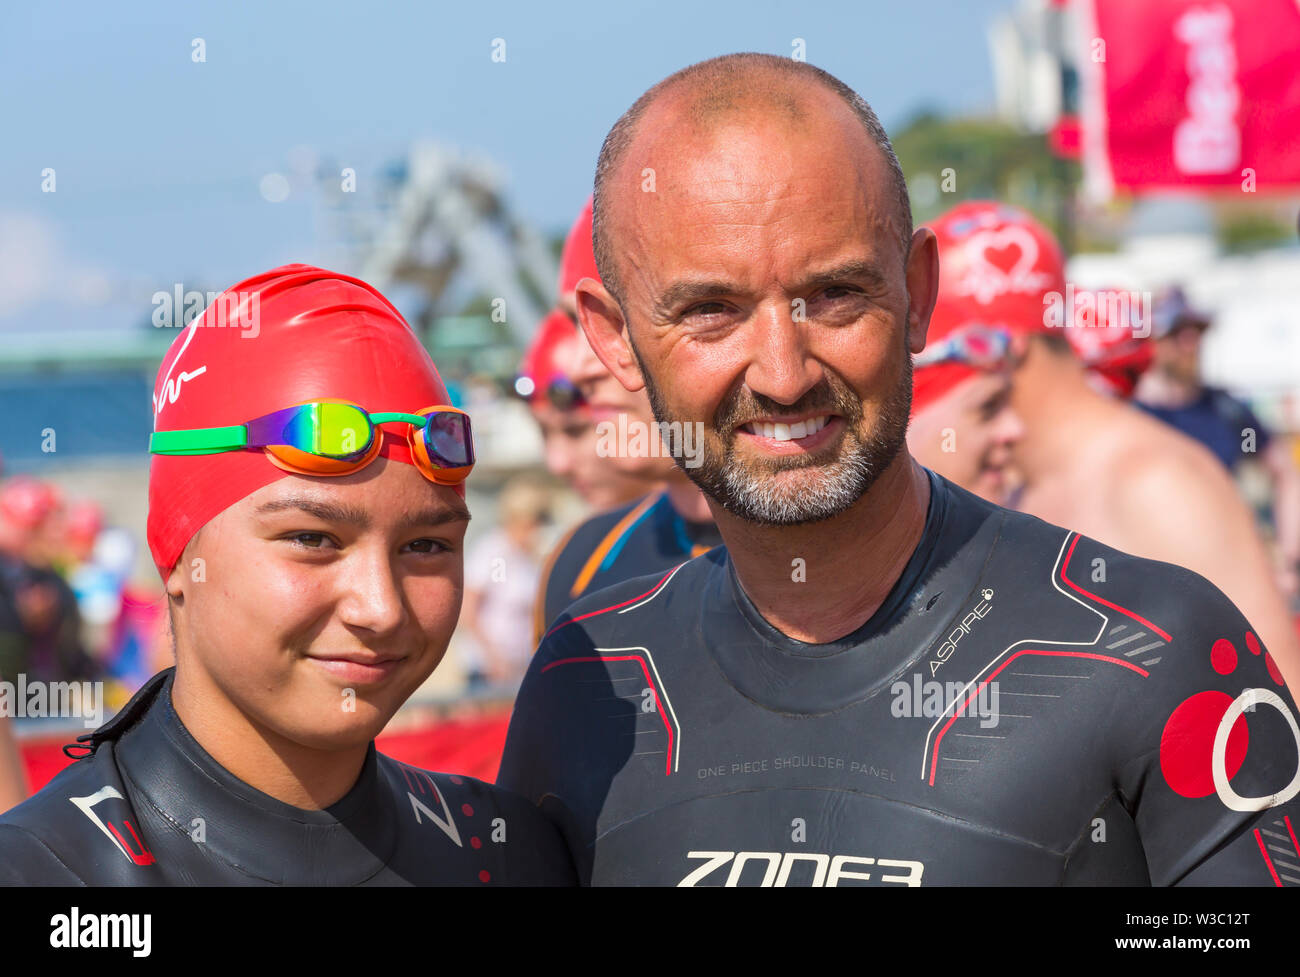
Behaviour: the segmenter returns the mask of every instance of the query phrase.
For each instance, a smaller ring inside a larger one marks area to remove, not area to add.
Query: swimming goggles
[[[475,460],[470,419],[464,411],[445,405],[429,406],[414,412],[371,412],[347,401],[321,399],[288,407],[238,425],[200,429],[152,432],[149,452],[164,455],[200,455],[261,448],[273,464],[292,473],[322,476],[345,475],[361,470],[379,456],[382,440],[377,426],[389,423],[408,423],[406,438],[414,464],[428,480],[440,485],[458,485],[469,475]]]

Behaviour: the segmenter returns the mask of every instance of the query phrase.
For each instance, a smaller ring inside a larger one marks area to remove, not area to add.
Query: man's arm
[[[579,826],[571,808],[566,787],[566,758],[582,765],[584,753],[577,727],[566,714],[567,699],[551,677],[543,673],[544,662],[551,659],[547,642],[543,642],[531,661],[515,703],[496,783],[500,787],[518,794],[537,807],[558,830],[568,850],[580,884],[589,884],[591,874],[590,849],[586,835]]]
[[[1129,709],[1118,740],[1139,754],[1118,772],[1117,783],[1137,826],[1153,885],[1300,885],[1300,729],[1296,705],[1271,657],[1239,610],[1205,579],[1170,566],[1139,570],[1160,574],[1154,585],[1168,594],[1165,608],[1153,607],[1173,638]]]

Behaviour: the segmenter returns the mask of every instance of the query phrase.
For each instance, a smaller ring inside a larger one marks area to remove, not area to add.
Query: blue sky
[[[686,64],[729,51],[754,50],[790,55],[794,38],[804,38],[808,60],[840,77],[870,100],[888,129],[924,106],[949,112],[988,111],[994,98],[985,29],[1012,0],[946,0],[932,3],[680,2],[637,4],[319,3],[69,3],[10,6],[0,44],[5,153],[0,154],[0,329],[115,328],[148,318],[148,294],[178,281],[222,287],[278,263],[321,259],[310,194],[298,186],[281,204],[263,200],[258,183],[270,171],[290,173],[301,146],[355,169],[363,182],[421,137],[492,157],[505,173],[513,209],[544,232],[564,230],[589,190],[596,153],[608,126],[652,83]],[[56,172],[56,193],[41,193],[41,172],[48,167]],[[191,61],[193,38],[205,41],[206,63]],[[491,60],[493,38],[506,41],[505,63]]]

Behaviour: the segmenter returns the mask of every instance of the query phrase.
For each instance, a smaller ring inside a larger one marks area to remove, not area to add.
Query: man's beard
[[[863,411],[862,401],[839,376],[827,370],[826,379],[790,406],[740,388],[720,405],[705,436],[702,462],[696,467],[679,466],[704,493],[739,518],[758,524],[787,526],[821,521],[838,515],[857,503],[904,448],[912,398],[912,362],[905,348],[899,381],[882,405],[876,425],[864,440],[858,430]],[[838,415],[845,423],[838,455],[827,461],[822,452],[744,462],[737,458],[735,430],[740,425],[762,416],[805,414],[811,412]],[[673,416],[638,352],[633,347],[657,422],[687,421]],[[798,480],[780,478],[782,472],[807,469],[809,476]]]

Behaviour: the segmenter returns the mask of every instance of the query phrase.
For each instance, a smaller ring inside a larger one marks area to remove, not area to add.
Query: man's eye
[[[424,538],[416,540],[409,544],[410,548],[415,552],[422,553],[438,553],[450,551],[450,547],[438,540]]]
[[[720,314],[726,311],[725,305],[720,302],[705,302],[691,307],[685,311],[684,316],[688,317],[691,316]]]
[[[840,300],[860,294],[857,289],[847,286],[831,286],[822,291],[816,298],[832,301]]]

